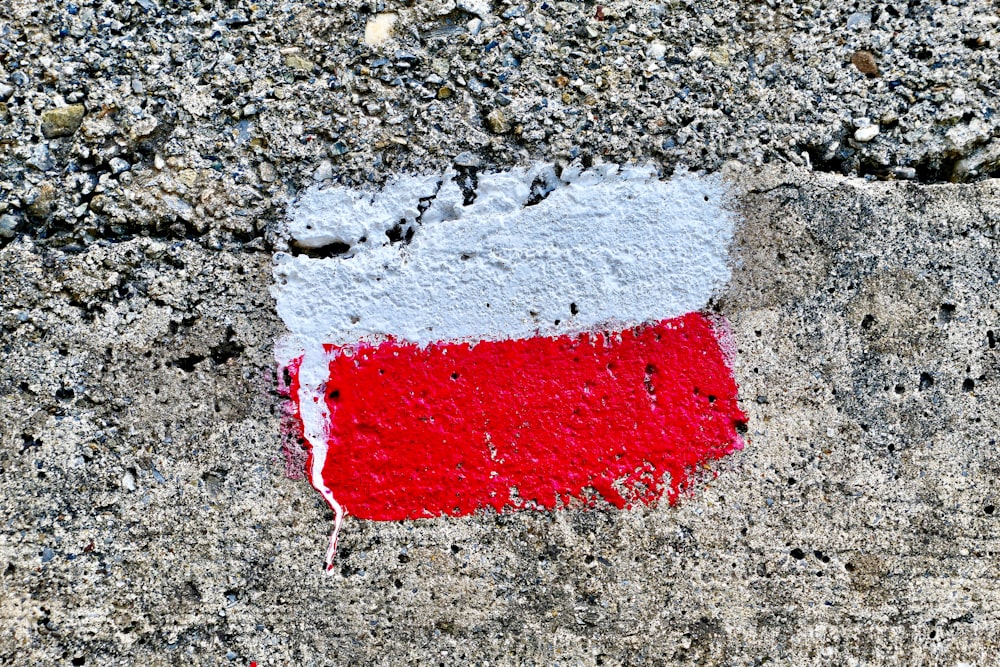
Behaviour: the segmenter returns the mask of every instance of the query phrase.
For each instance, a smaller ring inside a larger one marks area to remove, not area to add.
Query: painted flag
[[[694,467],[739,449],[745,416],[738,404],[723,318],[705,312],[710,299],[728,280],[732,220],[724,208],[721,181],[684,173],[662,182],[651,168],[596,167],[587,171],[540,166],[480,176],[475,184],[453,173],[428,177],[401,177],[376,194],[338,187],[308,192],[292,210],[288,233],[300,252],[275,257],[276,307],[292,333],[278,345],[277,356],[287,379],[292,415],[308,450],[307,476],[337,515],[326,563],[331,566],[344,513],[378,521],[466,515],[481,510],[506,511],[608,505],[620,508],[678,497]]]

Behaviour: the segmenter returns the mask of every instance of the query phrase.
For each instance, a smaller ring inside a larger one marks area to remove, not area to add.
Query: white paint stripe
[[[309,191],[291,211],[290,233],[298,245],[316,247],[335,242],[352,246],[346,255],[322,259],[278,254],[275,261],[277,311],[292,332],[312,341],[341,344],[388,336],[421,344],[443,340],[491,340],[582,331],[605,325],[617,327],[676,316],[703,308],[713,293],[729,280],[727,252],[732,235],[732,219],[724,208],[721,179],[682,173],[668,181],[659,181],[651,169],[604,166],[585,171],[567,169],[558,178],[550,165],[539,165],[532,168],[480,176],[476,200],[467,207],[452,173],[437,177],[402,177],[375,194],[340,188]],[[401,221],[414,230],[411,243],[390,243],[385,232]],[[548,195],[535,205],[523,205],[538,192]],[[421,198],[429,207],[420,215]]]

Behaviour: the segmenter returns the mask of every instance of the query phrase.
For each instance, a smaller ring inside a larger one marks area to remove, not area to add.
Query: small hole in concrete
[[[799,548],[795,548],[790,551],[790,555],[797,560],[801,560],[806,556],[803,550]]]
[[[995,510],[995,506],[991,504],[984,506],[983,510],[987,515],[991,515],[993,514]]]
[[[974,380],[970,378],[966,378],[963,382],[962,387],[963,392],[972,392],[975,388],[975,384]]]
[[[954,304],[946,303],[942,303],[939,308],[938,319],[940,323],[945,324],[952,320],[956,307]]]
[[[922,391],[927,389],[933,386],[935,381],[932,375],[926,372],[922,372],[920,376],[919,385],[919,389]]]

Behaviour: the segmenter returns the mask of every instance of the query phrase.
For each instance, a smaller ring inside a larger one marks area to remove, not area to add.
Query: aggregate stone
[[[332,160],[336,180],[352,186],[384,182],[393,171],[440,172],[458,154],[474,149],[489,169],[540,159],[556,161],[655,159],[669,171],[680,165],[712,172],[732,158],[752,164],[806,164],[817,170],[888,180],[909,169],[920,182],[974,181],[999,173],[1000,159],[989,148],[1000,132],[994,89],[1000,66],[995,6],[987,0],[930,3],[744,2],[740,0],[696,0],[662,3],[458,3],[272,2],[163,6],[155,2],[62,4],[44,0],[1,8],[0,81],[7,111],[0,110],[0,200],[24,199],[39,172],[27,163],[40,126],[46,135],[66,134],[42,176],[58,186],[52,210],[40,224],[39,240],[50,246],[87,244],[91,238],[122,239],[138,234],[226,243],[278,242],[283,211],[324,160]],[[116,156],[132,164],[131,179],[102,182],[99,199],[86,191],[79,174],[99,182]],[[855,141],[849,118],[869,116],[883,128],[870,142]],[[172,178],[185,167],[205,172],[197,186],[175,193]],[[197,212],[207,235],[191,229],[186,210]],[[509,131],[489,120],[497,108],[511,122]],[[865,53],[873,54],[880,75],[872,75]],[[167,171],[155,167],[157,157],[174,162]],[[245,213],[235,225],[229,210]]]
[[[874,139],[879,134],[880,130],[879,125],[869,124],[858,128],[854,133],[855,140],[859,142],[866,143]]]
[[[64,107],[46,110],[41,115],[41,130],[46,138],[52,138],[69,136],[75,133],[82,123],[85,112],[84,105],[76,104]]]
[[[851,63],[861,72],[869,76],[879,76],[879,71],[874,54],[866,50],[858,50],[851,57]]]
[[[6,214],[0,217],[0,237],[5,238],[13,238],[18,225],[18,220],[14,215]]]
[[[497,134],[503,134],[511,130],[511,124],[505,113],[500,109],[493,109],[487,116],[487,122],[491,131]]]

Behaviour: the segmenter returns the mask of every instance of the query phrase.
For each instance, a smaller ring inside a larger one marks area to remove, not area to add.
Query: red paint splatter
[[[285,461],[285,476],[290,479],[302,479],[306,468],[308,455],[303,436],[303,427],[298,407],[299,381],[298,374],[302,361],[300,357],[279,369],[278,388],[278,394],[290,399],[282,404],[280,417],[281,451]]]
[[[653,502],[666,493],[672,503],[685,486],[690,471],[701,462],[726,455],[743,445],[738,432],[746,418],[737,402],[737,388],[709,317],[697,313],[623,331],[490,342],[433,344],[425,348],[393,341],[327,349],[332,354],[327,391],[329,448],[322,478],[348,513],[365,519],[387,520],[468,514],[489,506],[498,511],[521,508],[555,509],[576,500],[591,506],[603,499],[618,507]]]

